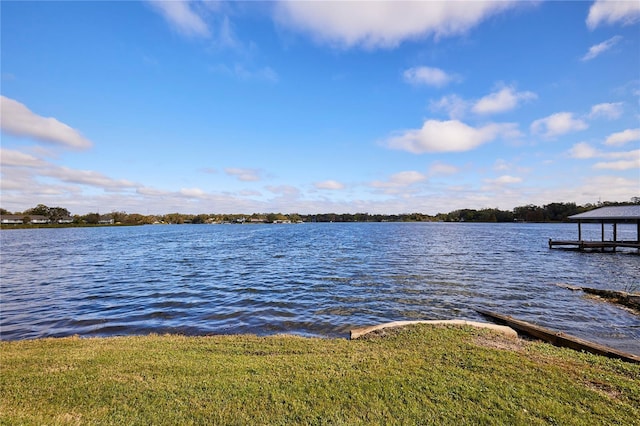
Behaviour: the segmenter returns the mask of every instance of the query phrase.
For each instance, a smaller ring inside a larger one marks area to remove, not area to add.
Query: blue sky
[[[2,181],[0,207],[18,212],[38,204],[67,207],[73,214],[116,211],[147,214],[280,212],[285,213],[438,213],[463,208],[502,208],[556,202],[626,201],[640,194],[640,3],[635,1],[557,2],[219,2],[215,1],[1,2]]]

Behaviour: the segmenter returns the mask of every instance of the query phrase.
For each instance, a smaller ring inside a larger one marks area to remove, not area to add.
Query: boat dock
[[[585,240],[571,241],[555,240],[549,239],[549,248],[552,248],[556,247],[570,250],[591,251],[595,250],[604,251],[611,251],[615,252],[617,248],[634,248],[640,250],[640,244],[636,241],[583,241]]]
[[[556,247],[564,249],[587,251],[599,251],[603,252],[608,251],[614,252],[619,248],[625,248],[636,249],[640,254],[640,205],[630,205],[626,206],[612,206],[604,207],[571,216],[568,216],[570,220],[577,221],[578,225],[578,240],[557,240],[549,239],[548,243],[550,249]],[[601,229],[601,240],[583,240],[582,235],[582,226],[583,222],[600,223]],[[625,223],[636,224],[637,231],[635,240],[618,240],[617,227],[621,223]],[[612,240],[605,240],[605,224],[613,224]]]

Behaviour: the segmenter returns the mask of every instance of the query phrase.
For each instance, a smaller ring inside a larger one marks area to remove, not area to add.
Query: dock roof
[[[640,205],[627,205],[625,206],[611,206],[599,208],[582,213],[567,217],[572,220],[640,220]]]

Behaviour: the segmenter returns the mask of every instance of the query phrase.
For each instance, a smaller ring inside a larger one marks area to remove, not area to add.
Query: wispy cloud
[[[453,81],[459,80],[459,77],[453,74],[449,74],[441,69],[433,67],[421,66],[407,69],[403,73],[404,80],[409,83],[416,86],[425,85],[435,87],[443,87]]]
[[[252,80],[264,81],[272,83],[277,83],[279,79],[277,72],[270,67],[265,67],[254,69],[250,69],[241,64],[237,63],[232,66],[229,66],[224,64],[220,64],[210,67],[210,71],[220,74],[247,81]]]
[[[494,179],[486,179],[485,182],[498,185],[506,185],[520,183],[522,182],[522,178],[514,176],[508,175],[503,175],[499,177]]]
[[[621,101],[616,103],[603,103],[592,106],[591,111],[588,117],[591,119],[603,117],[612,120],[619,118],[622,114],[623,110],[623,105]]]
[[[612,135],[608,136],[605,142],[605,145],[616,146],[625,144],[629,142],[640,140],[640,128],[636,128],[634,129],[627,129],[623,131],[611,134]]]
[[[279,3],[276,9],[276,18],[281,24],[310,34],[318,41],[344,48],[360,46],[370,49],[377,48],[392,48],[409,39],[415,39],[432,35],[436,37],[453,36],[463,34],[487,19],[510,8],[516,7],[519,2],[503,1],[499,2],[489,1],[459,2],[399,2],[390,1],[370,2],[320,2],[284,1]]]
[[[444,175],[451,175],[456,173],[460,170],[458,168],[452,165],[447,164],[440,162],[434,162],[429,168],[428,172],[429,176]]]
[[[314,183],[315,188],[325,190],[340,190],[345,188],[345,185],[343,183],[333,180],[325,180],[327,181],[318,182]]]
[[[10,181],[17,176],[22,179],[28,176],[32,179],[34,177],[45,177],[56,181],[79,185],[88,186],[106,191],[120,191],[134,188],[140,185],[128,180],[122,179],[114,179],[96,171],[72,169],[72,168],[56,165],[35,156],[18,151],[4,148],[0,148],[0,163],[3,169],[3,180]]]
[[[271,192],[280,196],[290,198],[297,198],[301,195],[301,191],[297,188],[293,186],[289,185],[279,185],[275,186],[267,186],[266,189]]]
[[[583,61],[588,61],[593,59],[605,52],[609,50],[614,46],[620,41],[622,40],[622,36],[615,36],[605,41],[590,47],[589,50],[582,58]]]
[[[57,179],[64,182],[75,184],[91,186],[105,190],[114,191],[122,190],[136,187],[136,183],[123,179],[114,179],[96,171],[71,169],[67,167],[56,167],[46,170],[42,170],[40,174]]]
[[[204,198],[207,194],[202,190],[198,188],[184,188],[180,189],[179,194],[187,198],[192,198],[197,199]]]
[[[592,166],[596,169],[625,170],[637,168],[640,168],[640,150],[625,151],[619,152],[605,152],[597,149],[585,142],[575,144],[569,151],[569,155],[573,158],[585,160],[588,159],[596,159],[613,160],[611,161],[601,161]]]
[[[640,2],[632,0],[628,1],[602,0],[597,0],[590,8],[586,23],[588,28],[592,30],[603,24],[613,24],[630,25],[640,21]]]
[[[458,120],[464,117],[471,104],[472,103],[455,94],[443,96],[440,100],[435,101],[431,101],[429,107],[434,112],[439,112],[441,111],[447,114],[451,119]]]
[[[51,143],[68,148],[77,149],[85,149],[91,147],[92,143],[81,135],[80,132],[52,117],[43,117],[31,111],[24,105],[17,101],[4,96],[0,96],[1,101],[0,108],[2,112],[0,115],[0,120],[2,131],[16,136],[37,139],[35,140]]]
[[[46,166],[47,163],[40,159],[32,155],[28,154],[18,151],[4,148],[0,148],[0,164],[4,167],[41,167]]]
[[[546,138],[553,138],[568,133],[584,130],[588,128],[588,124],[582,120],[574,117],[572,113],[568,112],[560,112],[538,120],[535,120],[531,125],[531,130],[534,134],[538,134]]]
[[[511,138],[520,136],[517,125],[512,123],[492,123],[476,128],[457,120],[440,121],[436,120],[427,120],[420,129],[403,131],[387,140],[386,144],[389,148],[403,150],[417,154],[428,152],[459,152],[468,151],[500,137]]]
[[[201,15],[193,8],[194,2],[187,0],[173,0],[169,1],[163,0],[148,0],[149,4],[160,13],[175,31],[188,37],[203,37],[205,38],[210,36],[210,31],[208,26]]]
[[[595,169],[603,169],[616,170],[620,171],[634,169],[640,169],[640,154],[633,159],[629,160],[621,160],[609,162],[600,162],[596,163],[593,167]]]
[[[416,171],[405,171],[394,174],[386,181],[375,181],[371,183],[371,186],[378,188],[392,188],[405,187],[420,182],[424,181],[428,178],[423,174]]]
[[[246,182],[259,181],[262,179],[262,171],[257,169],[243,168],[225,168],[224,170],[226,174],[236,177],[238,180]]]

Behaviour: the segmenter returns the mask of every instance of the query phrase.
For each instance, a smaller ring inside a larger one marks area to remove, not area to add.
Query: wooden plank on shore
[[[523,333],[550,343],[556,346],[565,347],[581,351],[586,351],[592,353],[622,360],[634,363],[640,363],[640,357],[636,355],[617,350],[609,347],[585,340],[520,320],[514,319],[513,317],[485,310],[476,309],[476,312],[490,318],[497,323],[507,325],[519,332]]]

